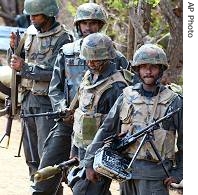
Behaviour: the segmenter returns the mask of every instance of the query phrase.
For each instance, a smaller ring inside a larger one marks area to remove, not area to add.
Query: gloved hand
[[[62,113],[66,112],[66,114],[64,118],[63,117],[63,122],[67,125],[73,125],[74,121],[74,114],[75,110],[71,109],[73,110],[67,109],[61,112],[64,112]]]

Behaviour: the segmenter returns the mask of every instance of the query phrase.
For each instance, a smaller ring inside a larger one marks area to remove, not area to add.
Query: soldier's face
[[[156,81],[159,79],[160,71],[160,66],[158,65],[148,64],[144,64],[139,66],[139,74],[141,79],[145,85],[148,85],[152,86],[156,85]]]
[[[32,24],[34,25],[37,30],[42,31],[40,30],[45,31],[45,26],[49,25],[48,24],[48,20],[47,17],[42,14],[38,14],[36,15],[30,15],[30,19]]]
[[[80,24],[80,29],[83,35],[83,37],[85,37],[90,34],[94,33],[99,32],[99,31],[101,28],[101,23],[99,21],[95,20],[82,20],[84,21],[80,21],[79,26]]]
[[[88,60],[86,61],[88,66],[90,70],[93,74],[101,74],[105,69],[107,62],[107,60]]]

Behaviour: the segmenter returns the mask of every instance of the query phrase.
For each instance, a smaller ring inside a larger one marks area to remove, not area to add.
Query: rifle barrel
[[[61,116],[61,112],[57,112],[59,111],[55,112],[48,112],[44,113],[32,114],[23,114],[23,113],[19,116],[22,118],[37,117],[47,116],[50,117],[51,115],[51,117],[56,116],[57,116],[58,119],[58,116]]]
[[[135,133],[127,137],[125,137],[119,141],[120,142],[116,145],[116,149],[119,150],[121,150],[131,144],[135,142],[136,142],[137,139],[141,137],[146,133],[151,131],[154,130],[155,125],[159,124],[160,123],[164,120],[167,119],[173,115],[181,110],[183,108],[179,108],[169,113],[163,117],[155,121],[149,125],[138,132]]]
[[[148,130],[155,126],[155,125],[160,123],[164,120],[167,119],[173,115],[181,110],[181,108],[179,108],[169,113],[163,117],[155,121],[143,129],[138,132],[133,134],[132,137],[137,137]]]

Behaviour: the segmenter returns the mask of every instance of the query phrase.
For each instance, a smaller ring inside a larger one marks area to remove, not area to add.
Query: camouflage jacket
[[[49,31],[42,33],[38,32],[34,26],[32,25],[27,29],[25,41],[24,45],[25,59],[25,63],[21,71],[21,81],[22,93],[23,95],[22,100],[31,90],[34,95],[48,95],[48,89],[49,83],[51,79],[53,68],[59,49],[61,48],[63,44],[73,41],[73,38],[65,28],[64,25],[60,25],[58,22],[54,22],[54,23]],[[32,106],[38,102],[37,100],[32,102]],[[10,53],[13,52],[9,49]]]
[[[69,106],[77,91],[81,81],[84,74],[88,68],[86,64],[85,60],[80,58],[80,52],[83,39],[78,39],[72,43],[66,44],[61,48],[57,57],[56,64],[55,62],[52,78],[49,89],[49,94],[52,104],[54,110],[65,110],[65,108]],[[117,56],[113,61],[118,69],[120,69],[120,67],[125,68],[129,67],[128,66],[128,62],[125,57],[124,55],[119,52],[117,52]]]
[[[97,122],[101,123],[101,121],[103,121],[106,116],[118,97],[122,93],[123,89],[127,86],[127,82],[124,79],[122,75],[116,69],[114,64],[110,62],[105,72],[100,75],[99,76],[97,80],[93,82],[93,75],[92,73],[88,74],[88,79],[90,83],[90,85],[86,87],[90,89],[84,89],[84,85],[82,82],[80,92],[81,93],[79,102],[79,108],[75,111],[79,110],[83,111],[87,116],[91,116],[95,115],[100,117],[96,119],[98,120],[102,120]],[[90,129],[87,124],[87,126],[85,129],[86,132],[91,134],[92,140],[98,128],[93,129],[93,125]],[[77,146],[85,149],[87,147],[87,143],[90,143],[90,140],[84,141],[86,140],[88,136],[82,141],[86,142],[82,146],[76,145]],[[85,91],[92,95],[92,99],[89,99],[90,96],[88,97],[83,96]],[[78,130],[78,124],[75,128],[75,124],[74,126],[74,135],[76,132],[76,127]],[[117,78],[112,82],[112,79],[116,74]],[[110,83],[111,81],[111,85],[106,85],[107,88],[104,88],[105,84]],[[78,122],[78,117],[75,117],[76,122]],[[90,105],[85,106],[86,104],[87,103]],[[79,155],[77,154],[71,153],[74,155]],[[75,140],[72,142],[75,143]],[[87,102],[85,99],[87,98]],[[100,125],[99,123],[97,126]],[[96,93],[95,95],[93,94]],[[75,113],[76,114],[79,112]]]
[[[120,132],[123,121],[120,117],[121,109],[122,111],[123,105],[124,95],[122,94],[117,100],[104,121],[97,133],[92,143],[88,146],[85,158],[85,167],[91,167],[93,163],[94,156],[97,149],[103,147],[103,140],[109,136]],[[176,153],[176,167],[173,167],[173,163],[172,159],[165,159],[165,165],[171,176],[174,176],[178,182],[182,180],[183,174],[183,115],[181,110],[180,112],[176,114],[172,117],[163,125],[163,129],[174,132],[175,135],[177,131],[177,147],[178,151]],[[133,179],[148,179],[152,180],[165,179],[166,175],[160,163],[148,161],[144,159],[136,159],[133,166]],[[174,94],[175,98],[173,98],[166,108],[164,114],[166,114],[178,108],[178,107],[182,107],[183,103],[182,97],[177,94]],[[130,87],[132,91],[134,91],[139,97],[146,96],[146,94],[143,89],[141,84],[139,83],[134,86],[135,87]],[[166,88],[162,85],[160,95]],[[132,117],[133,115],[133,108],[131,111]],[[134,100],[138,102],[138,98]],[[157,113],[161,113],[159,109]],[[133,125],[133,117],[131,119]],[[158,94],[154,94],[155,97]],[[139,111],[141,112],[141,106]]]

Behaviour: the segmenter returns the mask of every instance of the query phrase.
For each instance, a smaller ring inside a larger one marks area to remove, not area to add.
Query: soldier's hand
[[[14,54],[13,53],[10,64],[11,68],[15,69],[16,71],[20,71],[21,70],[23,65],[24,65],[24,60],[20,57]]]
[[[74,114],[75,110],[68,110],[70,109],[63,111],[66,112],[66,117],[63,118],[63,122],[66,124],[73,125],[74,119]]]
[[[164,180],[164,184],[168,187],[172,184],[170,183],[176,183],[177,182],[175,178],[171,176],[172,177],[169,177]]]
[[[90,181],[94,183],[98,182],[101,178],[100,179],[100,174],[99,174],[96,172],[95,172],[93,168],[86,168],[86,178]]]

